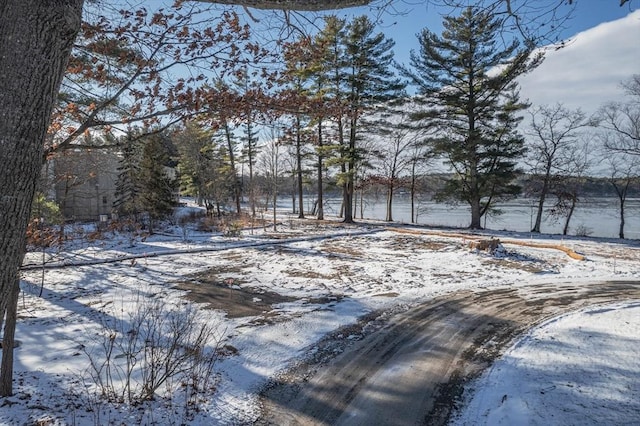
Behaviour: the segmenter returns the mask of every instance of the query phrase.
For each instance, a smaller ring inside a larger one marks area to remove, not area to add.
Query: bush
[[[50,247],[59,243],[62,235],[56,227],[62,224],[63,218],[58,205],[53,201],[47,199],[43,194],[39,192],[35,194],[32,207],[30,221],[27,228],[26,241],[28,246],[35,247]]]
[[[586,237],[590,236],[593,232],[591,228],[585,226],[585,225],[582,224],[577,227],[575,231],[575,235],[579,237]]]
[[[135,406],[158,397],[167,397],[170,401],[177,389],[185,389],[185,412],[191,407],[197,407],[199,395],[211,390],[215,384],[213,368],[218,356],[219,337],[215,328],[207,324],[201,324],[197,318],[195,309],[189,305],[185,307],[170,309],[164,301],[144,299],[137,301],[127,319],[112,318],[103,322],[104,330],[97,337],[93,348],[84,347],[84,351],[89,360],[88,381],[94,384],[101,400]]]
[[[61,242],[61,234],[59,230],[51,226],[46,226],[39,218],[31,219],[27,227],[26,236],[26,242],[28,247],[37,247],[42,248],[51,247],[57,245]]]

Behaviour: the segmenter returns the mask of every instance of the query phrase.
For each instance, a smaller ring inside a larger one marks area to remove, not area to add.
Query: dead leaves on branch
[[[237,14],[229,10],[221,11],[192,5],[187,7],[179,1],[173,8],[151,11],[144,7],[134,10],[95,10],[91,19],[83,24],[81,34],[70,60],[59,101],[51,122],[49,151],[68,148],[89,129],[104,128],[139,122],[149,124],[160,121],[162,116],[171,116],[173,120],[183,115],[188,116],[224,103],[220,98],[229,94],[210,89],[216,85],[214,80],[232,78],[249,64],[260,64],[270,53],[252,41],[249,27],[242,24]],[[259,74],[264,76],[265,72],[260,69]]]

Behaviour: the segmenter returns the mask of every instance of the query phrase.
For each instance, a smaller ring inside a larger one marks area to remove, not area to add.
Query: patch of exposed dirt
[[[197,303],[203,303],[207,304],[206,308],[221,310],[227,313],[228,317],[233,318],[253,316],[268,316],[273,309],[273,305],[297,300],[297,299],[281,295],[275,292],[267,291],[263,289],[250,287],[242,287],[237,284],[229,285],[225,282],[197,280],[199,281],[182,282],[177,284],[176,288],[189,292],[184,297],[188,300]]]
[[[233,318],[252,316],[268,315],[273,309],[273,305],[297,300],[297,299],[256,287],[244,286],[245,280],[236,277],[242,276],[243,270],[242,266],[229,266],[223,267],[211,268],[207,271],[195,274],[187,281],[177,283],[176,288],[186,291],[185,299],[197,303],[204,303],[208,309],[218,309],[226,312],[228,317]],[[233,279],[227,276],[233,274]]]
[[[524,261],[505,258],[491,258],[486,260],[486,264],[500,268],[520,270],[526,272],[535,274],[540,273],[546,273],[554,271],[550,266],[545,264],[541,262],[529,261]]]
[[[441,297],[389,316],[372,313],[357,324],[336,331],[308,349],[309,356],[296,364],[267,386],[262,393],[263,416],[255,423],[261,425],[328,425],[412,424],[445,425],[459,402],[466,385],[492,363],[518,335],[534,325],[550,317],[591,305],[640,298],[640,282],[627,281],[583,285],[579,287],[554,283],[527,288],[490,290],[476,293],[465,291]]]
[[[439,251],[452,246],[451,241],[441,241],[430,239],[426,239],[422,236],[414,235],[399,234],[394,237],[388,248],[392,249],[401,253],[406,253],[407,249],[409,251],[418,249],[422,250]]]
[[[281,313],[273,309],[276,304],[299,301],[304,304],[321,306],[341,301],[345,296],[338,294],[312,298],[297,298],[283,295],[257,287],[246,286],[244,280],[236,278],[222,278],[221,275],[233,272],[238,274],[243,270],[239,267],[219,268],[210,268],[208,271],[193,275],[189,281],[180,282],[176,284],[176,288],[187,292],[184,297],[189,301],[206,304],[205,308],[225,311],[230,318],[255,317],[248,325],[259,325],[270,324],[280,320]]]
[[[328,257],[333,257],[346,258],[351,260],[355,260],[363,258],[363,251],[358,249],[358,244],[354,244],[352,240],[347,241],[347,242],[339,240],[331,240],[322,242],[319,247],[322,252],[327,254]]]
[[[373,297],[381,297],[394,298],[399,296],[399,293],[395,292],[388,292],[386,293],[382,293],[374,294]]]
[[[302,278],[317,279],[336,279],[335,275],[329,275],[321,273],[317,271],[312,270],[292,269],[288,269],[284,272],[290,277]]]

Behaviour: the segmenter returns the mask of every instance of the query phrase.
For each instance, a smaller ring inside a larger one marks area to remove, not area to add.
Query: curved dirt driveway
[[[488,366],[514,337],[544,319],[585,306],[627,299],[640,299],[640,282],[628,281],[590,284],[552,284],[477,292],[459,292],[435,299],[393,316],[379,329],[346,346],[338,356],[330,355],[337,349],[328,344],[325,355],[313,359],[325,359],[319,363],[312,361],[301,364],[269,386],[262,394],[263,414],[257,425],[445,425],[457,398],[461,394],[464,384]]]

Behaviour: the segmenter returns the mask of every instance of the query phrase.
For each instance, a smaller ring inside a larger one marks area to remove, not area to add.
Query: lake
[[[617,238],[619,227],[619,202],[617,198],[591,198],[578,203],[570,223],[569,235],[576,235],[580,229],[586,229],[588,235],[598,237]],[[536,211],[535,201],[530,199],[517,199],[496,205],[502,211],[501,215],[483,217],[482,222],[485,229],[527,232],[533,227]],[[431,201],[422,202],[417,206],[418,212],[417,223],[423,225],[466,228],[470,222],[470,209],[466,205],[452,206]],[[640,239],[640,197],[625,201],[625,238],[630,239]],[[384,220],[386,215],[386,200],[382,197],[378,199],[365,199],[363,217],[367,219]],[[395,222],[410,223],[410,201],[408,197],[398,196],[393,203],[393,218]],[[564,224],[564,217],[555,222],[544,213],[541,228],[541,233],[561,234]],[[340,210],[341,198],[328,198],[325,203],[325,215],[336,216]],[[280,198],[277,208],[291,211],[291,198]],[[304,201],[306,210],[311,211],[311,201]],[[355,219],[361,218],[359,209]]]

